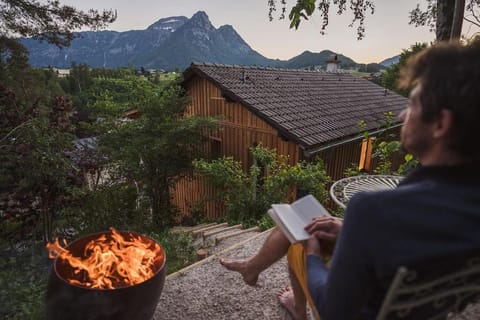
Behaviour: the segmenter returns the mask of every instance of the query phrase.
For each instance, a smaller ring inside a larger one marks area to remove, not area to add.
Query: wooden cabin
[[[301,160],[310,160],[317,156],[321,157],[325,162],[328,174],[334,179],[341,178],[345,169],[353,163],[365,162],[368,144],[363,143],[363,159],[362,155],[362,136],[359,121],[364,121],[368,130],[374,135],[380,131],[386,120],[385,113],[392,112],[395,116],[408,105],[406,98],[366,80],[347,73],[338,73],[314,71],[193,63],[184,73],[184,86],[191,99],[190,113],[205,116],[220,116],[223,128],[210,137],[209,151],[213,157],[232,156],[243,163],[245,170],[251,165],[249,148],[261,143],[265,148],[276,149],[278,154],[289,155],[291,165]],[[196,206],[197,202],[215,191],[201,181],[185,179],[178,184],[174,194],[174,202],[185,215]],[[218,217],[224,215],[222,206],[215,203],[207,203],[205,209],[208,217]],[[392,126],[393,130],[399,127],[398,123]]]

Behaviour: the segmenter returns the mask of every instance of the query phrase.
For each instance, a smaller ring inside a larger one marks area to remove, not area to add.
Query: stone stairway
[[[240,224],[230,226],[226,223],[216,223],[202,224],[191,227],[180,227],[174,228],[173,232],[177,232],[190,233],[194,238],[194,246],[197,251],[197,258],[200,260],[206,257],[219,252],[235,244],[245,240],[261,232],[258,227],[254,227],[246,229]]]

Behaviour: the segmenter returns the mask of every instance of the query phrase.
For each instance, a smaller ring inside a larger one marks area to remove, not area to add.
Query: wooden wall
[[[324,162],[326,166],[327,173],[334,181],[344,177],[343,173],[347,168],[351,167],[352,162],[358,166],[360,159],[362,144],[362,140],[355,140],[347,143],[336,146],[320,152],[314,156],[321,158]]]
[[[236,102],[228,102],[222,96],[221,90],[208,80],[197,77],[190,81],[187,91],[191,99],[191,105],[187,113],[205,116],[217,116],[221,117],[222,128],[211,136],[212,143],[220,144],[220,156],[231,156],[242,163],[245,171],[251,165],[249,153],[249,148],[258,144],[271,149],[276,149],[278,154],[288,155],[290,164],[294,164],[298,162],[301,156],[301,150],[295,143],[283,140],[275,129]],[[195,204],[206,196],[212,197],[215,191],[200,180],[184,179],[177,184],[173,193],[173,203],[179,208],[183,215],[187,215]],[[222,216],[224,214],[223,204],[210,200],[205,203],[207,217],[213,218]]]

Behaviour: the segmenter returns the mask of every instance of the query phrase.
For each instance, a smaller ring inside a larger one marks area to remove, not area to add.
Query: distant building
[[[338,66],[341,62],[338,59],[338,58],[337,54],[332,54],[328,60],[327,61],[326,72],[333,73],[337,73],[339,68]]]
[[[55,67],[51,69],[56,73],[59,78],[64,78],[68,76],[69,74],[70,76],[70,69],[65,69],[55,68]]]

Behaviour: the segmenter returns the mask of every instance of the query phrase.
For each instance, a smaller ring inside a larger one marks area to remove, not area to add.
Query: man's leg
[[[220,263],[229,270],[239,272],[242,276],[245,283],[252,286],[256,284],[259,274],[281,258],[287,253],[290,243],[281,230],[276,227],[271,232],[258,252],[252,257],[245,259],[221,259]]]
[[[289,271],[290,281],[291,287],[287,287],[282,289],[278,292],[278,298],[280,303],[289,313],[294,320],[306,320],[306,297],[304,293],[301,285],[295,274],[295,271],[289,267]]]
[[[298,243],[291,246],[290,247],[287,255],[290,274],[291,288],[281,290],[278,295],[280,303],[287,309],[294,319],[306,319],[306,302],[308,302],[311,308],[311,310],[315,319],[320,319],[308,289],[307,276],[306,253],[302,244]]]

